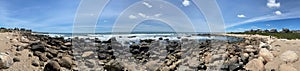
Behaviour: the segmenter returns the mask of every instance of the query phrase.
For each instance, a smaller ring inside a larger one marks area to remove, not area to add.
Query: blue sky
[[[275,28],[279,29],[284,28],[289,28],[299,30],[300,22],[300,0],[216,0],[219,6],[223,17],[227,32],[236,31],[242,31],[252,29],[270,29]],[[29,28],[35,31],[46,32],[60,32],[65,33],[72,32],[73,25],[77,10],[80,5],[80,0],[22,0],[0,0],[0,27],[8,27],[12,28],[17,27]],[[112,31],[112,27],[116,21],[123,11],[133,4],[143,0],[111,0],[105,8],[99,18],[96,30],[98,32],[108,32]],[[164,0],[172,4],[182,11],[191,21],[193,25],[198,32],[205,32],[209,31],[205,18],[201,12],[191,0]],[[165,25],[165,22],[147,20],[143,22],[139,25],[135,27],[134,31],[169,31],[171,26]],[[150,4],[147,6],[157,6],[160,4]],[[171,18],[180,18],[180,16],[176,17],[177,16],[168,16]],[[139,18],[134,16],[129,17],[132,18]],[[166,14],[156,14],[164,16]],[[167,11],[171,13],[173,11]],[[186,25],[184,22],[182,25]],[[141,9],[144,10],[149,10],[147,9]]]

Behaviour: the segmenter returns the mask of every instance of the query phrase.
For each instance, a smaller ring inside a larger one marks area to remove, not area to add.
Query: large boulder
[[[266,48],[262,48],[259,53],[259,56],[263,57],[265,61],[266,60],[268,62],[273,60],[274,58],[273,54],[268,50]]]
[[[0,53],[0,69],[4,69],[9,68],[12,64],[13,66],[13,58],[8,55],[4,53]]]
[[[245,65],[247,66],[243,67],[247,70],[254,71],[264,71],[264,66],[263,61],[262,61],[259,59],[254,59],[252,60]]]
[[[298,57],[297,53],[296,53],[293,51],[289,51],[291,50],[287,51],[283,53],[280,55],[280,59],[281,59],[286,62],[293,62],[297,61],[299,57]]]

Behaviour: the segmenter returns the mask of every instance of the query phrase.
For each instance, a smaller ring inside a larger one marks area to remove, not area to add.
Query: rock
[[[32,60],[32,65],[35,66],[40,66],[40,62],[37,60]]]
[[[49,57],[47,58],[52,59],[54,56],[50,53],[46,53],[46,57]]]
[[[221,55],[213,55],[210,60],[209,62],[214,62],[215,61],[222,60],[223,59]]]
[[[0,69],[6,69],[9,68],[12,64],[13,66],[13,59],[8,55],[4,53],[0,53]]]
[[[60,66],[58,62],[54,61],[49,61],[45,66],[44,71],[60,71]]]
[[[64,47],[65,46],[69,47],[72,46],[72,43],[70,42],[66,42],[68,43],[64,43]]]
[[[291,50],[287,51],[283,53],[280,55],[280,59],[284,60],[282,61],[291,62],[296,62],[297,61],[299,57],[298,57],[297,53],[296,53],[293,51],[289,51]]]
[[[229,71],[239,71],[237,70],[242,69],[243,65],[239,64],[230,64],[229,67]]]
[[[39,55],[38,54],[40,61],[42,61],[46,62],[48,59],[46,55],[46,54],[43,53]]]
[[[34,51],[38,51],[45,52],[46,51],[46,47],[42,45],[40,44],[42,43],[34,43],[36,44],[31,44],[31,50]]]
[[[262,48],[271,49],[271,46],[265,43],[261,42],[260,41],[259,47]]]
[[[243,67],[247,70],[254,71],[264,71],[264,65],[262,61],[258,59],[254,59],[250,61],[244,66],[246,67]]]
[[[24,50],[24,47],[20,46],[16,48],[16,51],[20,51]]]
[[[95,67],[95,60],[91,59],[87,60],[86,59],[85,66],[87,66],[88,68],[92,68]]]
[[[245,49],[245,52],[252,53],[250,52],[255,52],[257,50],[253,49]]]
[[[71,69],[73,63],[71,58],[69,57],[62,57],[59,62],[60,66],[65,67]]]
[[[263,57],[265,61],[266,60],[268,62],[273,60],[274,58],[273,54],[268,50],[266,48],[262,48],[259,53],[259,56]]]
[[[265,66],[265,70],[268,71],[274,70],[277,71],[279,70],[279,66],[284,63],[281,59],[274,59],[274,60],[266,63]]]
[[[18,58],[13,58],[13,61],[15,62],[19,62],[22,61]]]
[[[53,49],[49,49],[48,52],[52,54],[53,56],[57,56],[58,55],[58,51]]]
[[[104,70],[105,69],[108,71],[124,71],[124,66],[122,66],[119,62],[112,60],[104,66]]]
[[[297,71],[297,69],[290,64],[282,64],[281,66],[280,64],[279,71]]]
[[[20,52],[16,52],[15,56],[21,56],[22,54]]]
[[[91,56],[91,55],[95,53],[92,51],[87,51],[83,53],[82,56],[84,58]]]

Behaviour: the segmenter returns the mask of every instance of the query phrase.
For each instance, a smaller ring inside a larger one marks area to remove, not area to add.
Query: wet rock
[[[262,61],[258,59],[254,59],[250,61],[245,65],[245,69],[247,70],[256,71],[264,71],[264,65]]]
[[[13,58],[13,61],[15,62],[19,62],[22,61],[18,58]]]
[[[48,62],[45,66],[44,71],[60,71],[60,66],[58,62],[54,61],[52,61]]]
[[[287,51],[283,53],[280,55],[280,59],[281,59],[286,62],[292,62],[292,63],[297,61],[299,58],[297,54],[298,53],[296,53],[293,51],[289,51],[291,50]]]
[[[299,71],[297,69],[290,64],[282,64],[281,66],[280,64],[279,71]]]
[[[259,56],[263,57],[265,61],[266,60],[268,62],[273,60],[274,58],[273,54],[268,50],[266,48],[262,48],[259,53]]]
[[[4,53],[0,53],[0,69],[6,69],[10,67],[12,64],[13,66],[13,58],[12,58],[8,55]]]
[[[59,62],[60,66],[71,69],[73,63],[71,58],[69,57],[62,57]]]

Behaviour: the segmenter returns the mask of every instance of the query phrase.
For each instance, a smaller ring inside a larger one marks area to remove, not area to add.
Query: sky
[[[134,26],[133,31],[173,31],[177,28],[184,30],[184,26],[188,26],[192,25],[194,30],[197,32],[208,32],[213,28],[209,28],[206,18],[202,12],[192,0],[157,0],[157,2],[149,2],[149,0],[110,0],[104,8],[102,12],[98,17],[98,18],[95,30],[97,32],[111,32],[115,25],[115,24],[120,22],[124,25],[129,25],[125,23],[138,23],[138,25]],[[278,29],[285,28],[289,28],[295,30],[300,30],[300,20],[300,0],[216,0],[217,4],[222,15],[223,21],[225,25],[226,32],[239,32],[252,29],[270,29],[274,28]],[[0,27],[6,27],[11,28],[18,27],[31,29],[34,31],[42,32],[46,32],[69,33],[73,31],[74,19],[76,18],[78,9],[81,5],[81,0],[0,0]],[[141,22],[135,22],[135,20],[144,20]],[[92,8],[98,8],[97,6]],[[176,27],[172,28],[169,27]]]

